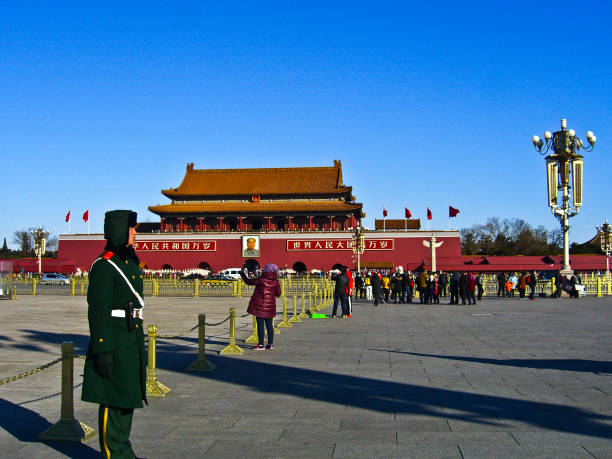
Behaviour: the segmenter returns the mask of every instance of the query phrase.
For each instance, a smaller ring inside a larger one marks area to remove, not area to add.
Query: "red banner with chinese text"
[[[134,249],[137,251],[162,252],[169,251],[167,252],[178,251],[216,251],[216,240],[163,240],[161,241],[157,240],[153,241],[147,240],[137,240],[134,244]]]
[[[287,240],[287,251],[334,250],[352,250],[352,239],[307,239],[305,240]],[[365,250],[393,250],[393,239],[366,239],[364,243],[365,245]]]

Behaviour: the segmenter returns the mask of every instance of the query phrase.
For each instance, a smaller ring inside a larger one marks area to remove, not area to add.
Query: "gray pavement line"
[[[42,397],[35,399],[22,402],[16,405],[20,406],[40,401],[45,400],[56,397],[56,396],[61,395],[62,391]],[[83,385],[83,381],[73,386],[73,390]]]

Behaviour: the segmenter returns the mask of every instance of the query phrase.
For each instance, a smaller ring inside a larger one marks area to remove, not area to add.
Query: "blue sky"
[[[559,226],[546,204],[545,162],[532,148],[531,135],[558,130],[561,117],[582,137],[590,129],[599,137],[594,152],[585,154],[584,207],[572,221],[571,240],[581,242],[593,236],[596,226],[612,216],[611,188],[612,38],[608,30],[612,9],[609,2],[372,2],[252,2],[149,2],[137,4],[64,2],[15,4],[3,2],[0,17],[0,144],[3,192],[0,234],[11,244],[13,231],[43,224],[56,235],[67,231],[64,215],[72,210],[71,232],[87,232],[80,215],[89,208],[92,233],[101,231],[105,208],[132,208],[143,221],[159,221],[146,206],[169,202],[159,190],[180,185],[188,161],[200,168],[332,166],[334,158],[342,160],[345,183],[352,186],[366,213],[365,226],[371,227],[385,205],[391,218],[402,218],[404,205],[423,220],[428,204],[434,215],[430,228],[448,229],[447,208],[449,203],[462,211],[451,224],[457,228],[483,223],[490,216],[519,218],[552,229]]]

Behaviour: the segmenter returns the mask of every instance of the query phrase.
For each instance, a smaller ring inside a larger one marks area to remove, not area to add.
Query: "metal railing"
[[[246,285],[242,280],[232,281],[198,280],[194,279],[187,280],[162,278],[158,279],[144,279],[143,286],[144,296],[186,297],[233,297],[250,296],[253,292],[254,286]],[[24,295],[63,295],[82,296],[87,295],[88,287],[88,278],[72,278],[69,285],[57,283],[42,283],[36,278],[12,278],[11,287],[14,291],[15,296]],[[319,292],[325,289],[333,288],[335,282],[322,278],[282,278],[280,280],[283,296],[298,295]],[[612,278],[601,276],[592,276],[582,281],[587,296],[605,296],[612,295]],[[539,280],[536,287],[536,295],[551,296],[555,289],[553,279]],[[497,296],[498,284],[494,278],[488,276],[483,284],[484,290],[484,296]],[[528,294],[531,289],[527,288]]]

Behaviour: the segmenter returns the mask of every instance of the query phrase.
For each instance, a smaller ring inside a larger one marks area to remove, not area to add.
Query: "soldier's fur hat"
[[[104,236],[108,243],[107,245],[111,247],[123,247],[128,243],[129,233],[129,228],[137,226],[137,213],[129,210],[114,210],[106,212],[104,222]]]

